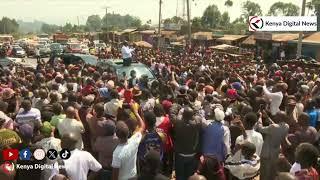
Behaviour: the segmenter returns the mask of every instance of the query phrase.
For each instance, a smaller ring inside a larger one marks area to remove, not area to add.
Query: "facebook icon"
[[[29,148],[28,148],[21,150],[19,153],[20,159],[23,160],[30,160],[31,156],[31,152]]]

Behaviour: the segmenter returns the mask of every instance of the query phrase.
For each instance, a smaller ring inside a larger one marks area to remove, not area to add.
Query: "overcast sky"
[[[119,13],[123,15],[128,14],[139,17],[144,23],[151,18],[153,24],[157,24],[158,14],[159,0],[0,0],[1,5],[0,17],[5,16],[12,18],[20,19],[26,21],[40,20],[49,23],[58,24],[60,25],[69,22],[76,24],[78,15],[80,24],[84,24],[88,15],[97,14],[103,16],[105,13],[104,7],[108,6],[110,7],[109,12]],[[192,2],[191,9],[191,13],[192,17],[201,16],[203,12],[208,5],[215,4],[218,6],[221,12],[228,11],[232,21],[241,14],[241,4],[246,0],[233,0],[234,4],[232,8],[227,9],[224,5],[225,0],[194,0],[194,2]],[[163,18],[171,17],[176,15],[177,5],[177,1],[178,1],[178,15],[181,16],[183,11],[182,0],[163,0]],[[286,2],[291,2],[297,5],[301,6],[302,0],[251,0],[260,4],[264,14],[268,12],[269,7],[274,3],[279,1]]]

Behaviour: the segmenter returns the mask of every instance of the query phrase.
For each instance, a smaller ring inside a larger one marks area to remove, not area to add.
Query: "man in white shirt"
[[[125,42],[124,40],[123,45],[121,49],[121,52],[123,60],[123,65],[126,66],[130,66],[132,59],[132,52],[136,49],[132,49],[128,46],[128,42],[126,40]]]
[[[268,99],[270,102],[270,111],[273,116],[277,114],[280,110],[279,108],[282,102],[283,96],[283,94],[281,90],[282,89],[281,84],[277,84],[272,88],[272,92],[269,91],[266,86],[263,86],[263,90],[265,95]]]
[[[64,169],[65,171],[63,175],[67,176],[69,179],[76,180],[87,180],[88,174],[90,169],[93,173],[89,175],[90,179],[92,178],[93,179],[97,176],[99,171],[103,169],[101,165],[89,152],[80,150],[76,147],[77,143],[77,139],[78,137],[74,134],[70,133],[66,133],[61,139],[61,144],[62,148],[67,149],[71,151],[71,155],[69,159],[60,161],[60,163],[55,163],[55,169],[52,170],[52,174],[50,179],[48,180],[54,179],[58,174],[62,174],[62,171],[57,168],[57,167],[63,163],[65,168]]]
[[[263,138],[261,134],[261,133],[255,131],[253,128],[256,123],[258,119],[257,115],[255,113],[251,113],[246,114],[244,118],[244,124],[245,134],[243,135],[238,136],[236,139],[236,147],[241,146],[246,141],[247,141],[254,144],[256,147],[256,154],[260,156],[261,151],[263,143]]]
[[[60,135],[62,136],[68,133],[72,133],[78,137],[78,142],[76,146],[76,148],[80,149],[80,151],[83,147],[83,143],[81,134],[84,133],[84,127],[81,121],[76,120],[75,118],[77,115],[77,113],[74,107],[70,106],[69,106],[66,111],[66,117],[62,122],[58,124],[57,128]]]
[[[32,108],[32,104],[30,100],[23,100],[21,104],[21,108],[18,113],[16,117],[15,121],[19,126],[25,124],[29,124],[32,128],[37,127],[39,128],[41,125],[42,124],[41,119],[41,114],[39,110],[40,109]]]
[[[138,121],[138,128],[132,136],[128,140],[129,130],[129,129],[127,125],[122,121],[118,121],[116,129],[116,134],[119,139],[120,143],[119,144],[116,148],[113,153],[112,165],[112,180],[129,180],[137,177],[137,172],[136,161],[137,157],[138,147],[142,138],[142,132],[144,132],[145,128],[145,124],[141,117],[140,116],[137,110],[132,106],[131,108],[135,115]]]

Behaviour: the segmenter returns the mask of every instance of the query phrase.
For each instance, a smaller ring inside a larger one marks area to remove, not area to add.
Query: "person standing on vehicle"
[[[132,57],[132,52],[136,49],[133,49],[128,46],[128,42],[126,40],[125,42],[124,40],[123,45],[121,49],[121,52],[123,60],[123,65],[125,66],[129,66],[131,65]]]
[[[40,61],[40,50],[38,46],[35,51],[36,59],[37,57],[37,62]]]

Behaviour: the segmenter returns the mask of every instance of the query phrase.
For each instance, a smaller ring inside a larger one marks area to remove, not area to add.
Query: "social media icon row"
[[[19,157],[21,161],[22,160],[30,160],[32,155],[32,154],[29,148],[25,148],[20,151],[17,150],[19,149],[6,149],[2,151],[3,159],[7,161],[17,160]],[[37,160],[42,160],[47,156],[48,159],[53,160],[57,158],[58,158],[58,151],[51,149],[48,150],[47,153],[42,149],[36,149],[33,154],[34,158]],[[65,160],[70,158],[71,154],[71,152],[67,149],[62,149],[59,154],[60,158]]]

